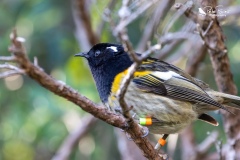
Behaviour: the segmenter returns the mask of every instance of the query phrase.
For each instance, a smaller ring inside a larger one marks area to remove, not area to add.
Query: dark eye
[[[99,56],[101,52],[98,50],[95,52],[95,57]]]

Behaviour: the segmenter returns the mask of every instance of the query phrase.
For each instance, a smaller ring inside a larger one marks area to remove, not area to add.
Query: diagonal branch
[[[137,51],[141,52],[145,50],[146,50],[148,41],[150,41],[153,36],[153,35],[157,30],[157,28],[159,25],[163,20],[167,14],[171,7],[174,3],[176,1],[172,0],[168,0],[170,1],[163,1],[159,4],[156,5],[158,5],[153,14],[150,18],[145,27],[141,38],[137,48]]]
[[[132,123],[139,129],[133,128],[129,128],[126,119],[121,116],[111,112],[104,107],[97,105],[90,100],[80,94],[75,90],[61,82],[54,79],[50,76],[45,73],[42,68],[31,63],[26,55],[26,52],[21,42],[17,38],[16,30],[14,31],[11,37],[12,44],[9,48],[9,51],[13,53],[16,58],[20,68],[24,70],[29,77],[33,79],[45,88],[50,91],[62,97],[67,99],[80,107],[85,111],[113,126],[126,130],[130,136],[134,139],[134,141],[142,151],[145,157],[149,159],[161,159],[158,154],[154,149],[150,142],[148,141],[146,137],[141,137],[142,134],[141,131],[136,123]]]
[[[52,159],[53,160],[65,160],[69,159],[69,157],[74,147],[78,144],[79,140],[85,136],[90,129],[91,128],[92,128],[91,126],[95,124],[97,119],[91,116],[88,115],[82,118],[82,124],[71,133],[68,136],[64,141],[58,151]]]
[[[14,56],[0,56],[0,61],[11,62],[15,62],[16,60]]]
[[[17,40],[16,30],[15,32],[14,30],[12,38],[11,39],[12,43],[10,47],[9,46],[9,51],[13,53],[21,69],[25,71],[27,75],[33,79],[45,88],[58,95],[65,98],[74,103],[80,107],[85,111],[92,114],[96,117],[116,127],[122,128],[125,129],[126,125],[125,119],[121,116],[113,113],[109,111],[104,107],[98,105],[94,103],[85,97],[79,94],[77,91],[66,85],[62,82],[56,80],[44,72],[43,69],[38,66],[36,66],[32,63],[30,61],[26,55],[26,52],[21,42]]]
[[[219,90],[223,92],[236,95],[237,91],[236,87],[233,81],[233,76],[230,70],[230,67],[227,48],[224,42],[224,36],[216,15],[212,14],[213,15],[200,16],[189,10],[185,12],[185,15],[191,19],[198,24],[203,32],[208,31],[205,35],[201,37],[205,43],[208,48],[208,52],[209,52],[212,64],[214,71],[215,80],[217,84]],[[226,145],[228,150],[225,153],[225,159],[240,159],[240,136],[239,132],[240,128],[239,124],[240,118],[239,116],[240,112],[239,110],[234,110],[234,115],[222,111],[223,116],[225,120],[224,122],[225,130],[228,136],[228,140]],[[216,0],[209,1],[205,0],[201,0],[200,3],[202,5],[201,8],[203,8],[206,6],[211,6],[214,11],[217,4]],[[212,23],[210,29],[208,26]]]
[[[18,67],[8,64],[0,64],[0,69],[7,70],[7,71],[0,72],[0,79],[5,78],[12,76],[21,74],[25,74],[25,71],[21,69],[18,68]]]
[[[116,26],[114,33],[116,33],[117,36],[119,32],[120,32],[128,25],[132,22],[140,16],[138,15],[140,15],[154,4],[158,2],[158,0],[152,0],[150,1],[145,1],[144,4],[140,5],[142,6],[140,7],[133,13],[130,16],[126,15],[128,16],[124,15],[121,18],[121,19],[120,23]],[[124,5],[125,5],[124,3],[122,8],[122,9],[126,7]]]
[[[91,46],[99,42],[99,38],[94,31],[92,26],[89,10],[89,4],[90,2],[86,0],[72,0],[72,8],[73,16],[76,27],[76,34],[75,32],[76,37],[78,40],[80,45],[83,50],[88,50],[92,47]]]

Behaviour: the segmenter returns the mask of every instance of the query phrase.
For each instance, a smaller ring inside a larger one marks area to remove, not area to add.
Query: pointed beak
[[[82,57],[89,58],[89,57],[88,53],[84,52],[80,52],[82,53],[78,53],[73,56],[78,56]]]

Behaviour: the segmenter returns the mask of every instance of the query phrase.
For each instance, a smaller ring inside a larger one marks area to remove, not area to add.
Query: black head
[[[127,54],[124,52],[124,48],[120,45],[118,44],[104,43],[100,43],[95,45],[88,51],[90,52],[84,52],[76,54],[75,56],[79,56],[84,57],[88,60],[90,66],[95,67],[103,65],[103,64],[111,59],[115,59],[116,58],[120,55],[123,54]]]
[[[117,44],[105,43],[99,43],[92,47],[89,52],[75,54],[77,55],[74,56],[79,56],[84,57],[87,59],[93,76],[102,102],[106,103],[108,100],[108,96],[110,95],[113,82],[116,75],[130,67],[133,62],[132,62],[122,46],[122,45]]]

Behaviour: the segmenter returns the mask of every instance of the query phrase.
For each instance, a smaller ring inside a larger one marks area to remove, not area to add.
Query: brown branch
[[[155,160],[156,159],[161,159],[163,158],[159,157],[157,151],[156,151],[148,140],[144,138],[142,138],[143,132],[139,125],[136,123],[134,121],[129,112],[131,108],[128,106],[124,99],[125,94],[127,90],[128,85],[129,85],[131,80],[133,77],[133,75],[137,68],[145,58],[147,58],[150,53],[157,49],[160,49],[160,45],[156,45],[152,47],[144,53],[143,53],[141,57],[139,58],[133,53],[134,56],[133,57],[135,56],[136,60],[133,64],[128,71],[127,75],[124,78],[120,87],[120,88],[117,93],[117,96],[124,116],[127,120],[129,127],[132,130],[127,129],[126,131],[129,133],[130,131],[136,133],[137,137],[131,137],[134,141],[136,144],[141,143],[143,143],[149,147],[150,148],[148,148]],[[144,156],[147,157],[146,154],[146,152],[144,152]],[[126,41],[127,44],[131,42]]]
[[[136,144],[138,145],[142,143],[146,146],[148,146],[148,151],[143,150],[144,152],[144,156],[148,158],[146,154],[151,153],[151,159],[161,159],[163,158],[159,157],[158,153],[153,147],[149,141],[145,138],[142,138],[143,132],[140,126],[134,121],[129,112],[131,108],[128,106],[124,99],[125,94],[127,90],[127,88],[133,76],[133,75],[137,68],[141,63],[152,51],[153,50],[160,49],[161,46],[159,45],[152,47],[147,51],[140,58],[136,55],[128,36],[126,32],[126,28],[124,27],[131,21],[123,21],[129,17],[125,17],[125,13],[121,13],[123,14],[121,18],[121,20],[118,26],[114,29],[113,33],[118,33],[113,35],[118,36],[118,37],[121,41],[123,45],[125,50],[129,55],[130,57],[134,62],[133,64],[128,71],[127,75],[124,78],[121,85],[119,90],[117,92],[117,97],[120,105],[122,109],[122,112],[128,123],[129,129],[125,130],[129,133],[130,132],[134,132],[137,136],[132,137],[131,133],[131,137]],[[128,1],[123,1],[122,10],[125,8],[126,10],[126,6],[128,3]],[[138,11],[142,10],[141,11],[141,13],[145,10],[143,9],[144,10],[139,9]],[[135,13],[140,14],[139,12]],[[123,27],[120,29],[118,28]],[[146,6],[145,9],[147,8]]]
[[[97,119],[91,116],[87,115],[88,116],[83,117],[81,121],[82,123],[71,133],[68,136],[64,141],[59,149],[55,155],[52,159],[53,160],[68,160],[71,153],[74,147],[78,144],[79,140],[83,138],[89,131],[96,122]]]
[[[134,53],[133,53],[136,59],[136,60],[131,66],[128,70],[128,72],[126,76],[124,78],[118,91],[117,92],[117,96],[119,100],[120,105],[121,105],[124,117],[128,119],[129,121],[133,121],[133,119],[130,115],[129,111],[130,109],[124,99],[125,94],[132,78],[133,78],[133,75],[137,68],[141,65],[142,61],[148,57],[153,51],[158,50],[162,47],[161,46],[157,44],[149,48],[150,49],[143,53],[142,53],[141,57],[136,57],[138,56]],[[129,43],[131,42],[126,42]]]
[[[20,66],[20,68],[24,70],[26,74],[48,90],[62,97],[67,99],[80,107],[85,111],[113,126],[126,130],[131,137],[132,137],[134,141],[144,154],[145,157],[149,159],[161,159],[156,152],[153,147],[149,142],[146,137],[141,137],[142,131],[136,123],[132,123],[136,125],[129,125],[133,128],[128,128],[129,122],[127,123],[125,119],[120,115],[111,112],[104,107],[97,105],[90,100],[83,96],[78,93],[77,91],[54,79],[45,73],[42,68],[38,67],[31,63],[26,55],[26,52],[21,42],[17,40],[16,30],[11,38],[12,44],[9,48],[9,51],[13,53],[17,60],[17,62]]]
[[[73,16],[76,27],[76,37],[80,43],[79,43],[82,49],[85,50],[89,50],[92,46],[93,45],[99,43],[99,38],[94,31],[92,27],[90,15],[89,10],[89,1],[85,0],[72,0],[72,8]]]
[[[97,105],[85,97],[81,95],[75,90],[56,80],[50,76],[45,73],[42,68],[36,66],[32,63],[31,63],[26,55],[26,52],[21,42],[17,41],[16,36],[16,32],[14,32],[14,35],[11,40],[12,40],[12,44],[9,48],[9,51],[13,53],[16,58],[17,62],[20,66],[20,68],[24,70],[28,76],[35,80],[36,81],[45,88],[58,95],[65,98],[79,106],[84,110],[89,113],[93,114],[96,117],[114,126],[125,129],[126,125],[126,123],[123,117],[115,114],[109,111],[104,107]]]
[[[207,33],[202,37],[204,41],[207,45],[211,60],[214,71],[215,80],[217,84],[219,90],[223,92],[236,95],[237,91],[236,87],[233,81],[233,76],[230,70],[230,66],[228,56],[227,54],[228,52],[224,42],[224,37],[220,26],[216,16],[212,15],[207,15],[203,17],[200,17],[193,13],[194,12],[189,11],[184,14],[189,17],[201,26],[202,31],[206,31],[211,21],[212,24]],[[225,153],[226,159],[231,157],[235,159],[240,159],[240,132],[239,134],[240,127],[238,122],[240,121],[240,116],[239,118],[240,111],[230,109],[230,111],[235,113],[234,115],[227,112],[221,111],[225,120],[224,122],[225,130],[227,134],[228,138],[227,145],[226,143],[228,149]],[[207,1],[207,0],[200,1],[202,8],[205,6],[211,6],[214,10],[218,2],[215,0]]]
[[[83,50],[87,50],[91,48],[91,46],[99,42],[99,38],[98,37],[95,33],[92,27],[89,10],[89,4],[90,3],[85,0],[72,0],[72,11],[74,20],[76,27],[76,31],[75,35],[80,45]],[[70,155],[72,150],[75,145],[79,140],[88,130],[87,126],[85,131],[81,131],[81,128],[86,126],[83,125],[76,129],[76,131],[68,136],[65,140],[64,142],[57,152],[57,155],[55,155],[54,159],[68,159],[69,155]],[[34,58],[34,66],[38,66],[37,58]],[[93,118],[86,122],[87,123],[93,123]]]

